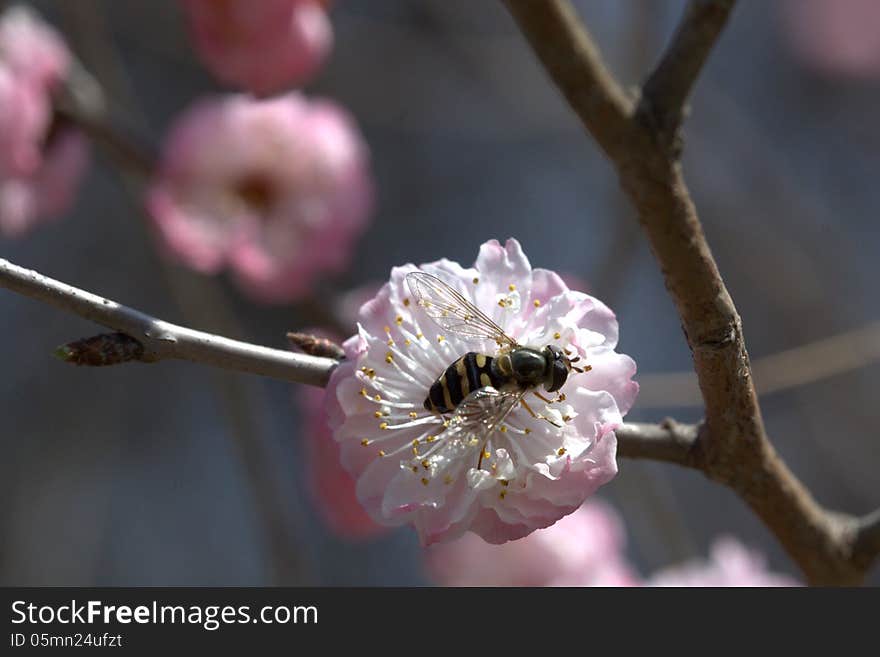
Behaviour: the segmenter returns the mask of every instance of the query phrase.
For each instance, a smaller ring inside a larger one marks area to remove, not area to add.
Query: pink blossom
[[[205,65],[218,79],[258,94],[265,95],[306,81],[317,71],[331,49],[333,38],[331,25],[322,1],[312,0],[182,0],[198,54]]]
[[[13,7],[0,15],[0,236],[19,237],[41,222],[62,214],[72,202],[88,163],[88,146],[79,132],[53,118],[51,97],[69,71],[71,56],[59,35],[32,11],[21,7]]]
[[[492,544],[520,538],[575,511],[599,487],[617,474],[615,430],[635,399],[639,385],[631,380],[636,368],[632,359],[616,352],[617,324],[614,314],[596,298],[570,290],[554,272],[532,268],[516,239],[502,246],[495,240],[483,244],[473,269],[445,259],[421,266],[422,270],[446,280],[522,345],[540,348],[554,343],[593,368],[582,375],[572,371],[558,399],[546,404],[530,397],[529,406],[555,423],[532,418],[522,407],[514,408],[487,440],[461,434],[461,422],[445,425],[443,417],[425,410],[423,402],[433,381],[455,360],[469,351],[492,355],[499,351],[492,340],[472,339],[439,328],[413,298],[404,278],[418,269],[412,264],[392,269],[390,281],[359,312],[359,332],[345,343],[347,358],[334,372],[328,390],[328,415],[342,449],[343,464],[357,479],[357,497],[377,523],[388,525],[414,524],[423,544],[452,540],[470,529]]]
[[[646,582],[646,586],[665,587],[785,587],[800,586],[799,582],[787,576],[769,571],[761,554],[746,547],[736,539],[731,537],[723,537],[716,540],[711,549],[710,559],[705,562],[691,562],[667,568],[656,573]]]
[[[347,113],[327,100],[309,100],[295,92],[271,100],[257,100],[241,95],[203,100],[186,111],[173,125],[166,140],[157,179],[148,194],[148,207],[161,238],[170,253],[192,268],[211,274],[231,267],[241,288],[259,301],[288,302],[308,293],[318,273],[342,271],[347,263],[355,240],[365,227],[372,204],[372,186],[368,168],[368,151]]]
[[[71,55],[61,35],[43,20],[31,9],[25,6],[14,6],[3,13],[0,23],[0,59],[19,79],[27,81],[31,86],[46,91],[53,91],[68,74],[71,64]]]
[[[625,533],[620,518],[610,506],[594,499],[551,527],[539,530],[520,540],[501,545],[490,545],[471,533],[451,542],[432,546],[425,550],[426,563],[433,580],[443,586],[636,586],[639,580],[624,554]]]
[[[0,179],[0,234],[9,237],[19,237],[35,226],[38,220],[47,220],[59,216],[72,204],[82,176],[87,168],[89,160],[88,144],[81,132],[63,127],[47,144],[43,153],[41,165],[33,175]]]
[[[297,395],[303,418],[301,435],[303,442],[308,490],[313,504],[324,521],[333,532],[346,539],[361,539],[368,538],[383,532],[386,528],[376,524],[358,502],[355,493],[355,480],[340,464],[340,449],[327,425],[323,411],[325,390],[304,386],[298,386]]]
[[[874,0],[788,0],[782,6],[782,20],[790,45],[803,62],[820,73],[870,79],[880,78],[880,4]]]

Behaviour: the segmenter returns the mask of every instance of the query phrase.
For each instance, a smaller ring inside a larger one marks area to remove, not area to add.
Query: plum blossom
[[[76,130],[53,116],[52,99],[69,72],[72,58],[60,36],[31,10],[23,7],[12,7],[0,16],[0,236],[20,237],[40,222],[62,214],[72,201],[88,162],[88,148],[84,137]]]
[[[880,4],[875,0],[788,0],[781,4],[783,25],[787,39],[794,52],[807,66],[825,75],[839,75],[853,78],[876,79],[880,76]]]
[[[198,55],[206,67],[221,81],[261,95],[269,94],[306,81],[316,72],[330,51],[333,40],[332,28],[325,8],[326,2],[313,0],[182,0]]]
[[[383,532],[386,528],[374,522],[359,503],[355,494],[355,479],[341,466],[339,444],[334,440],[323,413],[325,390],[306,386],[297,386],[297,397],[303,418],[300,435],[303,441],[306,478],[306,484],[312,503],[327,526],[340,537],[351,540],[359,540],[369,538]]]
[[[787,587],[800,586],[799,582],[788,576],[768,571],[763,557],[759,552],[751,550],[732,537],[723,537],[716,540],[711,547],[710,560],[703,562],[689,562],[664,569],[656,573],[647,580],[646,586],[663,587]]]
[[[472,533],[451,542],[432,546],[425,550],[426,565],[434,581],[443,586],[636,586],[640,580],[624,555],[625,533],[621,519],[610,506],[594,498],[573,513],[549,528],[538,530],[523,539],[502,545],[490,545]]]
[[[516,406],[487,440],[465,439],[448,430],[450,419],[424,410],[423,402],[433,381],[456,359],[469,351],[492,355],[499,351],[492,340],[472,339],[440,329],[414,300],[404,277],[418,268],[411,264],[393,268],[389,282],[359,310],[358,333],[344,343],[347,359],[334,371],[328,389],[328,416],[342,450],[342,463],[357,479],[357,497],[376,522],[385,525],[414,524],[423,545],[452,540],[469,529],[492,544],[524,537],[576,510],[589,495],[617,474],[615,430],[635,399],[639,386],[632,380],[636,363],[615,351],[619,329],[614,314],[596,298],[569,289],[557,274],[545,269],[533,269],[517,241],[511,238],[504,246],[493,240],[482,245],[474,267],[466,268],[445,258],[422,266],[422,270],[446,280],[522,345],[540,348],[554,343],[593,368],[585,373],[572,372],[557,398],[547,403],[529,396],[529,407],[552,422],[533,418],[524,408]]]
[[[161,240],[172,255],[194,269],[211,274],[230,267],[241,289],[259,301],[279,303],[294,300],[308,293],[319,273],[342,271],[348,260],[356,237],[364,230],[372,204],[373,194],[366,147],[348,114],[327,100],[309,100],[296,91],[273,99],[258,100],[242,95],[205,99],[188,109],[173,125],[165,142],[158,174],[149,192],[147,204]]]

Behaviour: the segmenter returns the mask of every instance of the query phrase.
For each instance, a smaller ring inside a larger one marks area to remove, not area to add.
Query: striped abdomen
[[[448,366],[444,373],[432,384],[424,404],[427,410],[437,413],[451,413],[467,395],[480,388],[490,386],[499,388],[507,382],[492,366],[493,361],[492,357],[474,352],[469,352]]]

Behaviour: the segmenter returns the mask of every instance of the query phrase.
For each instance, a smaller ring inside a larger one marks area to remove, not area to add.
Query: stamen
[[[536,299],[533,302],[534,307],[537,308],[541,306],[541,301]]]
[[[409,307],[410,305],[410,299],[408,298],[404,298],[403,300],[403,304],[405,307]]]
[[[561,339],[561,333],[557,331],[557,332],[554,333],[554,339],[558,340]]]
[[[511,283],[508,287],[509,291],[512,292],[516,291],[516,285]]]
[[[472,281],[474,285],[477,285],[479,282],[479,278],[475,277]]]

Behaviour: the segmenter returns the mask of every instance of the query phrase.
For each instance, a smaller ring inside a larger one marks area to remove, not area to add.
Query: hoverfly
[[[552,420],[533,411],[524,400],[525,395],[531,391],[545,402],[552,402],[536,391],[541,385],[549,393],[560,391],[572,370],[581,373],[590,370],[589,366],[581,368],[575,365],[579,358],[570,359],[567,352],[556,345],[550,344],[538,349],[520,345],[487,315],[440,278],[422,271],[414,271],[406,276],[408,286],[417,303],[434,322],[445,331],[473,339],[491,339],[500,348],[496,355],[468,352],[451,363],[429,388],[424,404],[426,410],[439,415],[452,414],[449,431],[486,439],[519,403],[533,417],[560,426]],[[484,454],[481,449],[479,468]]]

